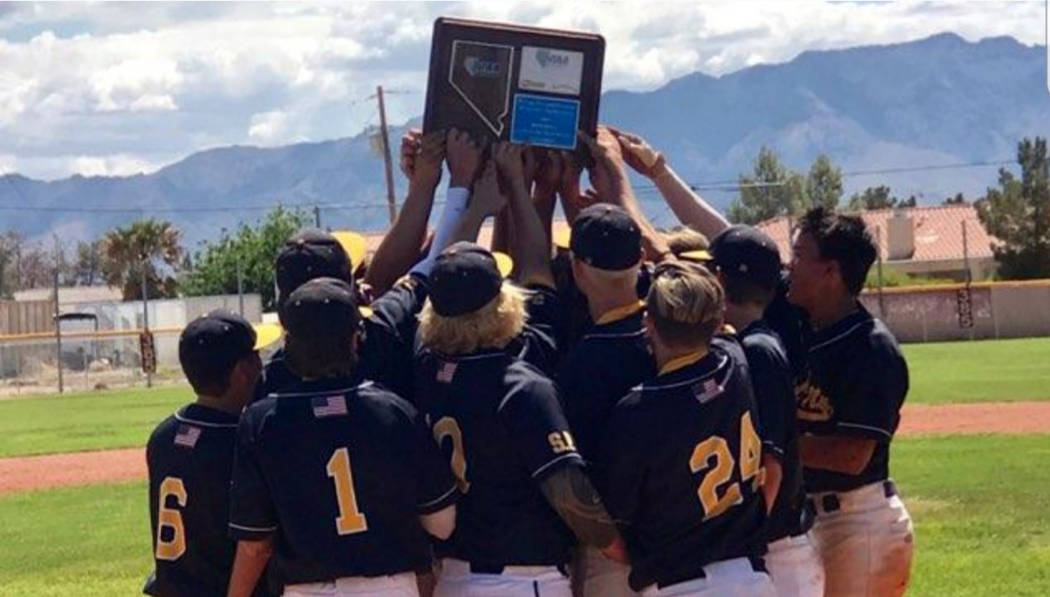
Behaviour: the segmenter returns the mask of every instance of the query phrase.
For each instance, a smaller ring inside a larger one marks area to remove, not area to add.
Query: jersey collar
[[[816,350],[850,336],[868,322],[872,320],[871,315],[858,300],[856,311],[825,328],[812,332],[809,338],[810,344],[809,350]]]
[[[645,303],[640,300],[635,302],[608,310],[598,317],[594,324],[597,326],[606,325],[629,317],[639,312],[645,307]]]
[[[705,349],[701,349],[677,357],[667,362],[659,371],[658,376],[666,375],[674,372],[694,364],[703,359],[710,352]]]
[[[185,423],[196,424],[204,426],[236,426],[239,419],[238,415],[218,410],[201,404],[192,403],[184,406],[175,413],[176,420]]]

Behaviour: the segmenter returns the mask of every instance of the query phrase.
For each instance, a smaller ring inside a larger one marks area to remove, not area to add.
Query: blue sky
[[[970,40],[1008,34],[1027,44],[1044,44],[1045,0],[1022,2],[790,2],[587,3],[561,2],[399,3],[0,3],[0,174],[15,171],[38,178],[149,172],[198,150],[231,144],[274,145],[350,135],[377,121],[374,103],[365,99],[379,83],[396,92],[387,101],[393,123],[421,114],[432,23],[437,16],[449,15],[600,32],[608,39],[604,88],[646,90],[696,70],[716,76],[755,64],[788,61],[803,51],[906,41],[950,30]]]

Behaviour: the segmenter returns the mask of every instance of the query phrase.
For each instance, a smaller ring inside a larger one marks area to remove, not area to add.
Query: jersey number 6
[[[695,474],[706,470],[697,491],[705,516],[705,520],[719,516],[731,507],[741,503],[742,497],[739,483],[735,482],[727,486],[720,497],[717,489],[732,478],[735,462],[725,438],[718,436],[711,436],[696,445],[689,463],[691,471]],[[739,466],[741,483],[753,479],[753,490],[757,490],[764,482],[761,466],[761,441],[753,426],[750,411],[742,416],[740,423],[740,457]]]
[[[168,497],[174,497],[179,507],[186,507],[188,496],[183,483],[181,479],[176,477],[165,477],[159,488],[158,511],[155,554],[157,560],[174,561],[181,557],[186,552],[186,540],[184,526],[180,511],[167,506]],[[172,529],[171,538],[166,540],[162,537],[165,528]]]

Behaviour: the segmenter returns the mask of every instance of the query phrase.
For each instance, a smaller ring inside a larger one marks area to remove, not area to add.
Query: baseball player
[[[714,276],[698,264],[671,261],[657,265],[647,300],[645,323],[659,374],[641,385],[616,404],[599,447],[600,485],[611,514],[621,523],[631,559],[630,587],[646,596],[773,596],[773,588],[760,555],[765,552],[762,447],[750,377],[743,350],[734,340],[713,337],[723,323],[724,293]]]
[[[429,297],[420,316],[421,350],[416,368],[417,394],[437,439],[448,456],[461,492],[456,530],[438,576],[435,597],[569,596],[571,591],[566,571],[575,534],[583,542],[615,551],[620,545],[617,532],[585,474],[552,381],[537,368],[517,356],[506,347],[520,338],[525,327],[525,301],[520,290],[502,281],[491,252],[471,243],[456,243],[438,257],[429,278]]]
[[[231,493],[229,532],[239,542],[228,594],[232,597],[247,595],[272,555],[272,575],[288,595],[360,595],[400,597],[417,596],[416,572],[430,570],[432,552],[424,530],[437,538],[448,538],[455,524],[456,483],[421,416],[410,404],[369,381],[360,381],[355,370],[361,325],[354,292],[344,281],[322,277],[303,284],[289,296],[280,313],[286,332],[286,363],[302,380],[248,407],[241,418]]]
[[[735,328],[747,359],[762,423],[763,465],[767,474],[763,491],[770,516],[767,522],[768,551],[766,562],[778,597],[821,597],[824,593],[824,573],[822,564],[807,532],[812,525],[812,512],[807,509],[798,449],[798,436],[795,415],[794,379],[785,349],[777,335],[763,319],[763,313],[776,295],[780,284],[781,261],[776,244],[766,234],[751,226],[733,226],[717,236],[711,244],[712,262],[726,295],[726,322]]]
[[[568,419],[581,454],[594,466],[595,444],[615,403],[637,385],[654,376],[656,369],[645,338],[643,321],[644,303],[638,299],[636,288],[642,257],[641,233],[633,219],[621,209],[609,204],[599,203],[583,209],[572,223],[571,241],[572,269],[575,284],[586,297],[589,314],[593,322],[570,349],[559,367],[557,379]],[[595,549],[585,549],[580,557],[576,572],[581,576],[583,596],[614,597],[618,595],[636,595],[627,584],[628,567],[603,556]]]
[[[256,336],[251,326],[239,316],[223,311],[214,311],[188,324],[179,338],[179,356],[182,369],[197,395],[196,401],[181,408],[156,428],[147,445],[151,527],[153,531],[155,570],[144,587],[144,593],[161,597],[222,595],[225,591],[234,559],[235,543],[225,535],[230,501],[228,491],[233,464],[238,416],[250,398],[262,366],[255,348]]]
[[[876,245],[861,219],[816,208],[802,216],[793,246],[788,300],[808,314],[805,369],[796,385],[797,415],[802,435],[799,444],[807,491],[818,512],[812,532],[825,567],[827,596],[893,596],[903,594],[907,587],[913,550],[913,532],[910,517],[889,474],[889,449],[908,387],[908,371],[897,342],[886,326],[864,309],[857,299],[876,254]]]

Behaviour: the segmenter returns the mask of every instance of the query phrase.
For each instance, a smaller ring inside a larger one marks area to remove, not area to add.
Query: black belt
[[[476,574],[490,574],[499,575],[503,573],[507,566],[518,566],[515,564],[499,564],[472,562],[468,562],[470,572]],[[520,566],[550,566],[555,568],[567,578],[568,574],[567,564],[529,564]]]
[[[822,510],[827,513],[838,511],[841,507],[841,502],[837,493],[829,493],[821,497],[821,502]],[[887,480],[882,482],[885,497],[888,498],[898,495],[898,490],[893,480]]]
[[[657,589],[662,589],[669,586],[695,580],[706,578],[706,574],[702,568],[697,572],[692,572],[678,575],[674,575],[656,582]],[[755,572],[768,573],[764,558],[760,556],[746,556]],[[716,563],[717,562],[708,562],[705,566]],[[737,559],[735,558],[725,558],[728,559]]]

